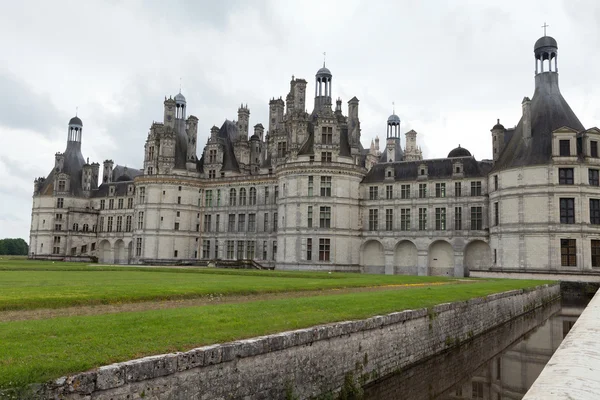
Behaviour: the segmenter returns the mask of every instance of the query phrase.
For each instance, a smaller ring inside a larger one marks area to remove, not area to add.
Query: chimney
[[[531,118],[531,100],[527,97],[525,97],[522,102],[522,136],[525,141],[529,141],[532,135]]]

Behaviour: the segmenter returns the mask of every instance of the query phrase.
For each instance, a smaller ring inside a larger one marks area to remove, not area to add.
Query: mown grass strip
[[[56,378],[65,374],[79,372],[103,365],[148,355],[187,350],[199,346],[312,326],[336,321],[365,318],[370,316],[408,309],[427,307],[446,302],[461,301],[503,291],[536,286],[548,282],[519,280],[491,280],[478,282],[467,285],[455,284],[427,287],[418,287],[402,290],[365,292],[341,295],[332,295],[196,307],[140,312],[0,323],[0,388],[15,387]]]

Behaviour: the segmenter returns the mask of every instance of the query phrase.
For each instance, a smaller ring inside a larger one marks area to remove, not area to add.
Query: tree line
[[[7,238],[5,239],[0,239],[0,255],[28,255],[28,246],[24,239],[18,238]]]

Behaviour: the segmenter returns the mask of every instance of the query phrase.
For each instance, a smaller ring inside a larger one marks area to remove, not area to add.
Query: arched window
[[[249,205],[256,205],[257,195],[256,189],[255,187],[251,187],[249,191]]]
[[[73,231],[78,231],[78,225],[79,224],[75,223],[73,225]]]
[[[229,205],[231,206],[235,206],[236,204],[236,190],[233,188],[230,189],[229,198]]]
[[[246,190],[245,188],[241,188],[240,190],[239,197],[239,205],[244,206],[246,205]]]

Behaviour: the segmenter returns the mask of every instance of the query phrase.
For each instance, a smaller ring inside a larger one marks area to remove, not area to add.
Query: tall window
[[[272,242],[272,260],[274,261],[276,260],[277,252],[277,242],[276,240]]]
[[[210,257],[210,240],[203,240],[202,249],[202,258],[207,259],[211,258]]]
[[[244,254],[245,242],[242,240],[238,240],[237,243],[237,259],[242,259],[244,258]]]
[[[206,190],[205,195],[205,206],[208,207],[212,207],[213,200],[212,191],[213,190]]]
[[[122,216],[117,216],[116,225],[116,232],[121,232],[122,230]]]
[[[288,142],[283,141],[277,143],[277,157],[283,157],[286,155],[287,143]]]
[[[139,202],[140,204],[144,204],[145,202],[145,187],[140,187],[138,193]]]
[[[590,141],[590,153],[591,157],[597,158],[598,156],[598,142],[596,141]]]
[[[217,150],[215,149],[211,149],[213,150],[209,150],[209,158],[208,162],[211,163],[216,163],[217,159]]]
[[[427,228],[427,209],[425,208],[419,208],[419,230],[426,230]]]
[[[574,183],[574,172],[573,168],[559,168],[559,184],[569,185],[573,185]]]
[[[401,217],[400,225],[400,229],[403,231],[409,231],[411,228],[411,220],[410,222],[411,209],[409,208],[403,208],[399,211],[401,212],[400,218]]]
[[[322,133],[321,140],[322,144],[324,144],[329,145],[333,143],[333,138],[332,127],[322,127]]]
[[[576,239],[561,239],[561,266],[577,266],[576,257]]]
[[[595,186],[599,186],[599,170],[597,169],[589,169],[588,171],[589,183],[590,185]]]
[[[267,186],[264,187],[265,197],[265,204],[270,204],[270,198],[269,187]]]
[[[482,207],[478,206],[476,207],[471,207],[471,230],[481,230],[483,229],[482,216]]]
[[[494,175],[493,180],[494,178],[494,190],[498,190],[498,175]]]
[[[306,257],[306,258],[309,262],[312,258],[312,238],[307,238]]]
[[[378,230],[378,210],[376,209],[369,209],[369,229],[370,231],[374,231]]]
[[[256,230],[256,214],[252,213],[251,212],[248,216],[248,232],[255,232]]]
[[[269,230],[269,214],[267,213],[264,214],[263,226],[263,230],[264,232],[268,232]]]
[[[462,183],[460,182],[455,182],[455,197],[461,197],[462,195]]]
[[[227,259],[232,259],[234,258],[234,254],[235,242],[232,240],[227,240],[226,243],[226,249]]]
[[[386,199],[392,199],[393,197],[393,186],[391,185],[387,185],[386,188]]]
[[[215,232],[219,232],[220,230],[220,214],[216,214],[215,227]]]
[[[313,196],[314,178],[313,176],[308,176],[308,196],[311,197]]]
[[[246,258],[251,260],[255,258],[255,250],[256,246],[255,241],[251,240],[248,240],[246,244]]]
[[[481,196],[482,194],[482,188],[481,181],[474,181],[472,182],[471,183],[471,196]]]
[[[319,260],[322,261],[329,261],[330,259],[330,239],[326,238],[320,238],[319,241]]]
[[[268,246],[267,241],[263,241],[263,255],[262,259],[265,260],[269,259],[268,258]]]
[[[332,152],[321,152],[321,161],[324,162],[332,162]]]
[[[104,217],[100,217],[99,220],[99,232],[104,232]]]
[[[559,143],[559,151],[560,156],[570,156],[570,140],[560,140]]]
[[[245,219],[246,215],[244,214],[239,214],[238,217],[238,232],[245,232],[246,223]]]
[[[277,201],[279,194],[279,186],[274,186],[274,200]]]
[[[235,206],[236,204],[236,190],[235,188],[231,188],[229,194],[229,205],[231,206]]]
[[[455,207],[454,218],[454,229],[457,230],[462,230],[462,207]]]
[[[419,184],[419,198],[426,198],[427,196],[427,184],[423,183],[421,184]]]
[[[436,183],[436,196],[437,198],[441,198],[446,197],[446,184],[444,183]]]
[[[114,208],[114,199],[109,199],[109,210],[115,209]]]
[[[569,224],[575,224],[575,217],[574,198],[560,198],[560,223]]]
[[[179,222],[175,222],[174,225],[174,230],[177,231],[179,230],[180,224]]]
[[[320,190],[321,196],[328,197],[332,196],[331,195],[331,189],[332,177],[330,176],[321,176],[321,185]]]
[[[495,226],[499,225],[499,204],[498,202],[494,202],[494,224]]]
[[[228,217],[228,232],[234,232],[235,230],[235,214],[229,214]]]
[[[600,240],[591,240],[591,255],[592,267],[600,267]]]
[[[113,216],[110,216],[106,219],[108,220],[107,225],[107,232],[112,232],[113,226]]]
[[[241,206],[245,206],[246,204],[246,190],[245,188],[241,188],[239,194],[239,205]]]
[[[209,172],[209,179],[215,179],[216,177],[216,170],[212,169],[210,169]]]
[[[386,231],[392,231],[393,229],[393,209],[386,209]]]
[[[437,208],[435,209],[436,217],[436,223],[435,221],[436,226],[436,230],[446,230],[446,208],[441,207],[443,208]]]
[[[142,250],[142,238],[136,238],[136,256],[141,256]]]
[[[119,198],[118,201],[118,209],[123,209],[124,205],[124,200],[123,198]]]
[[[277,232],[278,228],[278,214],[279,213],[275,212],[273,214],[273,231],[276,232]]]
[[[65,191],[66,183],[64,180],[60,180],[58,184],[58,190],[59,192],[63,192]]]
[[[155,150],[154,146],[149,146],[148,151],[148,158],[149,160],[153,160],[154,158],[154,150]]]
[[[410,198],[410,185],[408,184],[404,184],[402,185],[401,186],[401,199],[406,199]]]
[[[133,198],[128,198],[127,204],[127,208],[130,209],[134,208],[133,207]]]
[[[206,232],[211,232],[212,220],[212,215],[208,214],[205,214],[204,216],[203,227],[203,231]]]
[[[377,200],[378,198],[378,187],[376,186],[370,186],[369,189],[369,199],[372,200]]]
[[[600,200],[596,199],[591,199],[589,200],[590,222],[592,224],[600,224]]]
[[[257,203],[257,192],[255,187],[251,187],[249,190],[249,205],[256,205]]]
[[[308,206],[307,213],[307,226],[308,228],[312,228],[313,224],[313,206]]]
[[[127,232],[131,232],[132,228],[132,217],[133,216],[129,215],[127,217],[126,215],[126,220],[125,231]]]
[[[321,206],[320,209],[320,228],[330,228],[331,220],[331,207],[327,206]]]
[[[63,208],[64,204],[64,199],[62,198],[57,198],[57,200],[56,207],[59,208]]]
[[[104,210],[105,208],[105,200],[103,199],[101,200],[100,201],[100,210]]]

